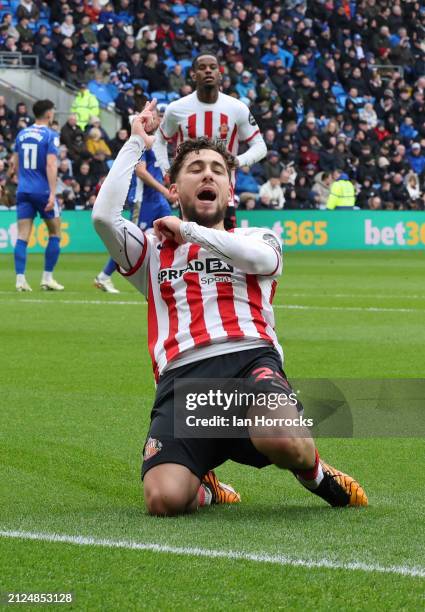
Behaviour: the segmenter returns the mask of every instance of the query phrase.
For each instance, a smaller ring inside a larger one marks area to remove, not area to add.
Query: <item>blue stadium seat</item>
[[[113,102],[115,98],[112,94],[111,85],[108,85],[92,80],[88,82],[88,88],[90,92],[96,96],[100,103],[107,105]],[[118,89],[113,86],[115,90]]]
[[[158,102],[168,102],[168,93],[164,90],[160,90],[162,91],[155,91],[150,93],[151,98],[156,98]]]
[[[167,96],[169,102],[171,102],[175,100],[180,99],[181,96],[178,93],[174,91],[170,92],[169,92]]]
[[[191,4],[185,4],[184,6],[186,10],[187,16],[194,16],[198,15],[200,9],[199,8],[194,6]]]
[[[177,63],[174,59],[169,58],[169,59],[164,60],[164,63],[167,67],[169,71],[170,69],[170,72]]]
[[[177,62],[181,65],[184,76],[186,76],[186,74],[187,70],[191,68],[192,64],[192,60],[186,59],[184,59]]]
[[[185,7],[185,6],[180,5],[176,5],[171,7],[172,12],[177,16],[178,16],[184,21],[187,17],[187,11]]]

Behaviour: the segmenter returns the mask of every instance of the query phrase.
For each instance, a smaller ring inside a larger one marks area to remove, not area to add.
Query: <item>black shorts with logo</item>
[[[268,387],[271,382],[286,394],[293,392],[282,369],[281,359],[277,351],[272,347],[261,347],[253,349],[240,351],[209,358],[173,369],[163,374],[158,384],[155,400],[151,415],[151,424],[143,452],[142,479],[150,468],[163,463],[174,463],[184,465],[200,478],[208,471],[222,464],[227,460],[260,468],[270,465],[270,460],[256,449],[249,438],[174,438],[174,382],[176,378],[203,379],[252,378],[254,382]]]

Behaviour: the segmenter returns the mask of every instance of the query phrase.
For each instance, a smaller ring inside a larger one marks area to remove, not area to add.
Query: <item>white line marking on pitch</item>
[[[309,305],[287,304],[279,304],[272,307],[276,309],[299,310],[334,311],[365,312],[384,312],[407,313],[424,313],[424,309],[416,308],[367,307],[335,306],[319,306]],[[103,305],[126,305],[147,306],[146,302],[134,300],[107,301],[99,300],[73,300],[55,299],[21,298],[23,299],[0,300],[0,303],[18,303],[41,304],[58,304]]]
[[[352,294],[342,293],[299,293],[295,292],[285,291],[285,296],[296,297],[327,298],[344,298],[359,299],[364,298],[387,299],[425,299],[425,295],[413,294],[364,294],[356,293],[358,294],[350,293]]]
[[[84,546],[92,546],[130,550],[151,551],[151,552],[210,558],[219,558],[249,561],[287,566],[311,568],[322,568],[338,570],[374,572],[412,577],[425,578],[425,568],[421,567],[395,566],[384,566],[377,564],[371,564],[359,562],[339,562],[326,559],[311,560],[307,559],[297,559],[281,554],[274,555],[267,553],[253,553],[241,551],[207,549],[203,548],[180,547],[150,543],[143,543],[121,540],[100,539],[92,537],[18,531],[0,531],[0,537],[55,543],[61,543]]]

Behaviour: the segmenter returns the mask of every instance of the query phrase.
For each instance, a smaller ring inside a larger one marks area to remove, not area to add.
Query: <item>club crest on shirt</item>
[[[158,440],[153,438],[149,438],[146,443],[144,449],[144,453],[143,458],[145,462],[149,459],[150,459],[160,452],[162,449],[162,443]]]
[[[222,140],[226,140],[228,135],[229,129],[229,127],[227,123],[224,123],[220,125],[219,132],[219,139]]]

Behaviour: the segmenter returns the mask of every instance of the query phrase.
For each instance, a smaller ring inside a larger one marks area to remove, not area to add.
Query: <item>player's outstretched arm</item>
[[[132,174],[137,163],[144,150],[152,147],[157,123],[153,113],[156,103],[156,99],[146,104],[145,108],[140,114],[136,116],[132,124],[131,137],[121,150],[101,188],[93,208],[92,217],[95,228],[114,260],[125,270],[130,270],[139,259],[143,248],[145,239],[142,231],[133,223],[123,218],[122,213],[129,187]]]

